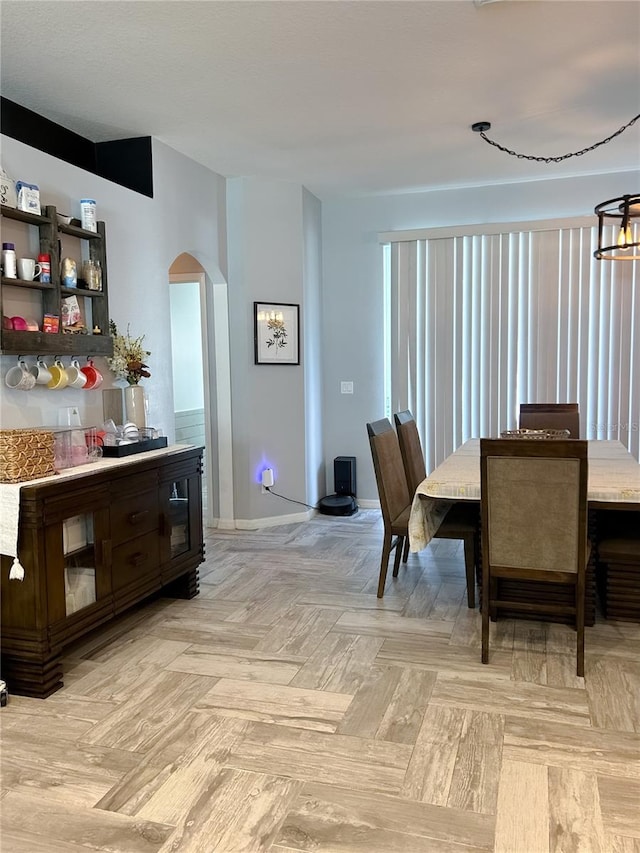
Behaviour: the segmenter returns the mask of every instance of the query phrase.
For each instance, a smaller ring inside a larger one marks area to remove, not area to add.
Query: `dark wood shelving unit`
[[[3,316],[12,316],[5,309],[5,303],[11,300],[6,288],[18,288],[42,292],[42,315],[51,314],[60,317],[60,327],[57,333],[32,332],[1,328],[0,348],[1,354],[18,355],[62,355],[69,354],[110,356],[113,352],[113,342],[109,333],[108,281],[106,254],[106,235],[105,222],[97,222],[97,232],[58,222],[57,213],[55,206],[46,206],[41,216],[2,205],[0,211],[2,217],[37,227],[39,234],[40,252],[51,256],[51,284],[3,277],[0,291]],[[102,291],[94,291],[82,288],[69,288],[61,286],[60,271],[60,235],[66,235],[88,242],[90,260],[99,261],[102,272]],[[102,331],[100,335],[63,332],[61,321],[62,299],[73,295],[80,300],[90,300],[92,327],[98,326]]]

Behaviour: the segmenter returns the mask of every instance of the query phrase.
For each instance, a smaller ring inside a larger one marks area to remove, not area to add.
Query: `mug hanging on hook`
[[[36,383],[36,378],[29,370],[22,356],[19,356],[16,365],[9,369],[5,377],[5,383],[7,387],[13,390],[20,390],[27,391],[32,389]]]

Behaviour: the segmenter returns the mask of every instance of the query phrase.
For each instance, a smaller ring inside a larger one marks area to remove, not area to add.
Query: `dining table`
[[[640,464],[619,440],[588,440],[588,481],[587,494],[590,522],[590,537],[597,547],[592,549],[585,580],[585,625],[593,625],[596,617],[596,572],[598,532],[598,518],[606,510],[628,510],[640,516]],[[461,501],[474,503],[478,508],[478,542],[480,542],[480,513],[481,491],[480,464],[480,439],[472,438],[465,442],[449,456],[428,476],[417,487],[412,503],[409,522],[410,551],[415,552],[424,549],[435,535],[449,508]],[[548,597],[548,592],[542,593],[535,582],[504,581],[500,582],[508,584],[511,598],[534,602],[543,594]],[[560,589],[558,584],[554,593],[559,603],[570,604],[572,589]],[[640,566],[631,568],[633,586],[640,582]],[[476,569],[477,582],[482,585],[481,556]],[[625,567],[625,584],[629,582],[629,568]],[[607,583],[605,579],[605,607],[606,612]],[[547,618],[531,613],[532,618]]]
[[[480,468],[480,438],[471,438],[465,442],[441,463],[417,487],[412,503],[409,524],[410,551],[416,552],[425,548],[437,532],[438,526],[446,516],[446,511],[454,502],[465,501],[480,503],[481,495]],[[621,442],[616,440],[588,440],[588,509],[640,510],[640,464]]]

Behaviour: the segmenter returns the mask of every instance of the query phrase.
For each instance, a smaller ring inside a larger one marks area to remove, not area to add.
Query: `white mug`
[[[5,377],[5,383],[7,387],[16,390],[22,390],[27,391],[32,389],[36,383],[36,379],[27,367],[24,361],[20,360],[17,365],[9,369]]]
[[[39,358],[34,366],[29,369],[35,378],[37,384],[46,385],[51,381],[52,375],[43,359]]]
[[[26,258],[21,258],[17,260],[18,278],[27,281],[32,281],[41,271],[41,266],[34,259]]]
[[[69,387],[78,388],[84,388],[88,380],[87,376],[81,369],[78,360],[74,358],[71,362],[70,366],[66,368],[68,379],[68,383]]]

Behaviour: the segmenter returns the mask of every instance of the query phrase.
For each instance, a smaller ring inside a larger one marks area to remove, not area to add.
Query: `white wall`
[[[377,238],[378,232],[455,225],[517,221],[590,215],[597,203],[637,189],[640,175],[636,172],[568,179],[401,195],[322,202],[323,276],[324,453],[328,481],[331,476],[333,458],[338,455],[354,455],[357,459],[357,490],[359,499],[377,500],[377,493],[365,423],[384,416],[382,331],[383,327],[382,252]],[[340,380],[354,380],[354,396],[340,394]]]

